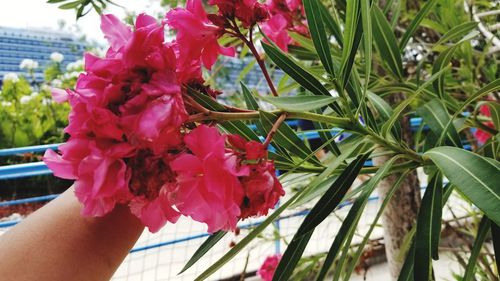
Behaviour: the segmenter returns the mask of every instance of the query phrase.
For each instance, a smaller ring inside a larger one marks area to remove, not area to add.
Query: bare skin
[[[0,272],[1,280],[10,281],[29,281],[33,280],[42,281],[80,281],[109,280],[135,243],[141,234],[144,228],[138,219],[132,215],[126,206],[117,206],[112,212],[101,218],[85,218],[80,215],[81,206],[71,188],[56,199],[34,213],[0,237]]]

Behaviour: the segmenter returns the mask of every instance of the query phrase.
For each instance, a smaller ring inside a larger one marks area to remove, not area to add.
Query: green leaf
[[[497,130],[500,130],[500,103],[492,101],[490,102],[488,102],[487,105],[489,107],[491,115],[491,118]]]
[[[357,250],[353,256],[350,265],[347,269],[344,278],[345,280],[349,280],[350,276],[357,266],[360,258],[364,251],[366,245],[373,231],[378,224],[378,221],[382,215],[387,205],[396,191],[397,191],[400,185],[406,177],[411,170],[407,170],[399,175],[393,186],[392,186],[382,202],[376,215],[371,224],[369,229],[358,246]]]
[[[373,26],[373,37],[378,50],[382,59],[389,69],[398,80],[402,80],[403,74],[403,70],[401,57],[395,36],[389,23],[381,10],[375,4],[371,10]]]
[[[282,257],[280,262],[277,267],[273,276],[273,281],[288,281],[293,272],[305,249],[312,235],[313,231],[310,232],[302,236],[297,239],[293,239],[287,247]]]
[[[183,268],[179,273],[180,274],[187,270],[188,269],[193,265],[211,249],[216,243],[222,239],[227,232],[222,231],[218,231],[208,237],[196,251]]]
[[[312,152],[296,134],[293,130],[288,124],[284,123],[278,128],[273,138],[273,142],[278,144],[286,149],[290,152],[296,155],[302,159],[307,158]],[[260,119],[263,126],[266,132],[269,132],[278,118],[279,117],[274,114],[263,111],[260,111]],[[315,156],[308,161],[320,166],[320,163]]]
[[[453,184],[473,203],[480,209],[493,221],[498,224],[500,223],[500,162],[490,158],[486,158],[471,152],[461,149],[453,147],[438,147],[428,151],[424,155],[425,158],[430,158],[449,180]]]
[[[327,125],[327,124],[319,122],[313,122],[313,125],[318,132],[319,135],[321,140],[325,143],[335,137],[328,131],[326,131],[332,128]],[[334,140],[327,144],[326,148],[336,156],[340,155],[340,151]],[[321,110],[317,110],[316,113],[321,114]]]
[[[355,57],[360,43],[363,32],[362,25],[360,18],[361,11],[360,6],[360,0],[354,0],[350,1],[347,1],[346,14],[346,21],[344,27],[344,37],[343,35],[344,44],[342,50],[342,54],[340,71],[341,83],[342,87],[345,87],[349,80],[351,74],[351,70],[353,66]]]
[[[243,68],[239,74],[237,80],[235,81],[239,81],[241,82],[252,69],[253,71],[256,61],[257,60],[252,60]]]
[[[270,215],[260,224],[256,227],[238,243],[233,247],[222,257],[214,263],[198,276],[194,281],[200,281],[205,280],[229,261],[235,256],[260,234],[264,229],[277,219],[280,214],[289,207],[289,205],[295,201],[303,192],[310,190],[310,187],[303,189],[297,193],[277,209]]]
[[[414,260],[414,276],[415,280],[429,280],[432,270],[432,263],[431,258],[437,260],[438,258],[438,252],[439,238],[441,231],[442,201],[442,194],[443,186],[441,174],[438,172],[432,177],[424,195],[417,219],[415,238],[415,255],[419,258]]]
[[[61,5],[57,8],[62,9],[71,9],[75,8],[79,5],[80,5],[82,1],[80,0],[72,2],[71,2],[64,4]]]
[[[408,251],[406,258],[404,262],[398,278],[397,281],[413,281],[414,279],[414,272],[415,252],[415,244],[416,246],[415,240],[413,240],[410,248]],[[429,279],[424,279],[427,280]]]
[[[320,5],[319,7],[324,23],[326,27],[335,38],[338,43],[340,47],[343,47],[343,38],[342,34],[341,29],[337,21],[333,18],[328,10],[324,5]]]
[[[365,74],[364,93],[366,94],[370,80],[372,57],[372,32],[371,11],[371,6],[372,0],[360,0],[361,4],[361,13],[363,30],[364,46],[363,44],[364,50],[364,56]],[[366,99],[362,99],[363,101]]]
[[[496,91],[500,90],[500,78],[493,81],[482,88],[472,95],[468,97],[466,101],[460,106],[456,109],[454,114],[450,120],[446,125],[444,130],[441,133],[438,141],[438,145],[442,143],[445,138],[446,134],[446,133],[451,125],[453,120],[460,114],[461,114],[466,107],[473,102],[490,93]]]
[[[238,134],[244,137],[248,140],[260,141],[259,137],[244,123],[238,120],[233,121],[228,121],[218,124],[222,127],[229,132],[233,134]],[[215,101],[215,100],[208,96],[198,92],[192,89],[189,89],[189,93],[195,100],[206,108],[210,110],[217,111],[225,111],[225,108],[220,104]]]
[[[325,30],[319,6],[323,4],[317,0],[302,0],[303,4],[306,15],[311,36],[316,50],[322,63],[324,68],[330,75],[334,76],[334,69],[332,57],[330,51],[330,46]]]
[[[310,185],[314,186],[309,191],[302,194],[296,201],[292,206],[294,208],[299,206],[316,198],[319,194],[323,194],[334,182],[328,182],[333,177],[327,178],[336,170],[340,170],[339,167],[345,160],[362,151],[367,148],[369,149],[371,147],[362,140],[356,140],[353,145],[343,149],[343,152],[331,162],[328,165],[326,169],[313,180]],[[327,185],[323,184],[327,181]]]
[[[425,122],[430,128],[435,135],[439,135],[444,130],[445,126],[451,119],[451,118],[446,108],[442,102],[438,99],[434,99],[420,107],[416,110],[419,115],[423,118]],[[446,135],[446,144],[451,145],[462,148],[460,137],[454,126],[450,126]]]
[[[358,156],[354,161],[350,163],[337,179],[310,211],[297,231],[295,236],[299,237],[311,231],[325,219],[338,205],[342,200],[360,171],[371,152]]]
[[[491,234],[493,242],[493,247],[494,251],[497,270],[500,269],[500,226],[496,224],[493,222],[491,222]]]
[[[400,41],[399,46],[400,52],[403,52],[406,46],[410,39],[413,35],[422,21],[429,13],[434,6],[438,1],[436,0],[428,0],[418,13],[412,21],[407,28]]]
[[[396,156],[387,161],[368,182],[366,186],[350,208],[349,212],[343,221],[341,226],[330,248],[316,280],[323,280],[326,276],[337,256],[340,250],[342,245],[351,243],[347,239],[349,235],[348,234],[355,230],[370,195],[378,184],[387,174],[394,163],[400,157]]]
[[[440,38],[438,42],[436,42],[434,46],[438,46],[446,42],[458,39],[470,32],[477,27],[478,23],[476,22],[465,22],[454,27],[449,30]]]
[[[412,96],[408,97],[395,108],[392,115],[384,124],[381,131],[382,135],[388,137],[391,129],[392,129],[399,117],[408,105],[412,103],[425,89],[445,72],[449,68],[445,68],[434,74],[414,92]]]
[[[387,121],[392,115],[393,114],[393,110],[391,106],[383,99],[379,96],[371,92],[368,92],[368,98],[371,103],[378,113],[381,121]],[[391,131],[396,139],[400,139],[401,137],[401,126],[398,122],[391,129]]]
[[[487,235],[490,228],[490,221],[487,216],[483,216],[480,222],[477,234],[474,243],[465,271],[462,281],[477,280],[474,278],[475,274],[475,267]]]
[[[275,47],[265,43],[262,43],[263,48],[272,61],[293,79],[306,89],[312,93],[316,95],[323,95],[331,97],[331,95],[327,89],[312,75],[295,62],[280,50]],[[331,106],[338,114],[343,113],[337,103]]]
[[[432,72],[433,74],[438,72],[448,66],[455,51],[458,47],[458,45],[454,45],[454,46],[448,48],[440,54],[433,65]],[[434,81],[433,86],[437,93],[439,98],[442,98],[444,95],[444,76],[443,76]]]
[[[297,96],[275,97],[260,96],[258,97],[272,104],[278,108],[288,112],[299,112],[310,111],[316,109],[321,108],[330,104],[337,99],[333,97],[321,96],[304,95],[302,96]]]

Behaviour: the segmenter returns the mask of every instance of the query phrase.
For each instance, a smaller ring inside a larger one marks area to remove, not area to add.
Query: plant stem
[[[286,119],[287,117],[287,113],[285,112],[283,112],[279,117],[269,132],[263,144],[264,148],[268,149],[267,148],[272,140],[272,139],[277,131],[281,125]]]
[[[244,34],[242,34],[237,25],[233,20],[233,30],[236,34],[236,37],[243,41],[247,46],[255,58],[261,70],[270,89],[273,95],[277,97],[278,93],[270,76],[265,65],[264,61],[260,56],[258,52],[255,47],[252,36],[252,32],[250,30],[250,37],[248,40]],[[249,29],[252,30],[253,26]]]
[[[247,120],[259,119],[260,115],[259,111],[239,112],[225,112],[207,111],[207,112],[195,114],[190,116],[187,122],[215,121]],[[299,113],[295,112],[287,112],[279,110],[269,112],[278,115],[286,113],[286,119],[301,119],[331,124],[343,129],[354,131],[352,124],[349,119],[345,118],[329,116],[306,112]]]

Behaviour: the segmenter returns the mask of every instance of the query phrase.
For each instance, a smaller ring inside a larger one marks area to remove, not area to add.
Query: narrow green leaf
[[[362,23],[360,18],[361,14],[360,4],[360,0],[353,0],[351,1],[347,1],[346,14],[346,20],[344,28],[344,36],[343,34],[344,43],[342,55],[340,71],[341,84],[344,88],[348,81],[351,74],[351,70],[353,66],[355,57],[360,43],[363,32]]]
[[[493,222],[491,222],[491,234],[493,242],[493,246],[495,257],[495,258],[497,269],[498,271],[500,268],[500,226],[496,224]]]
[[[301,46],[308,50],[317,54],[316,51],[314,44],[311,38],[305,36],[295,32],[291,31],[288,32],[288,33],[291,38],[299,43],[300,45]]]
[[[275,47],[265,43],[261,43],[266,53],[275,64],[279,67],[293,79],[306,89],[312,93],[316,95],[320,95],[331,96],[328,90],[312,75],[295,62],[280,50]],[[337,103],[331,106],[338,114],[343,113]]]
[[[288,281],[293,272],[305,249],[314,231],[310,231],[310,232],[296,239],[293,239],[287,247],[282,257],[280,262],[277,267],[273,276],[273,281]]]
[[[179,273],[180,274],[187,270],[188,269],[193,265],[210,250],[213,246],[217,244],[217,242],[221,240],[227,232],[222,231],[218,231],[208,237],[196,251],[183,268]]]
[[[500,162],[490,158],[486,158],[471,152],[462,149],[451,147],[438,147],[428,151],[424,155],[425,158],[430,158],[449,180],[453,184],[473,203],[480,209],[493,221],[498,224],[500,223]]]
[[[296,134],[293,130],[288,124],[284,123],[278,128],[273,138],[273,142],[278,144],[297,156],[303,159],[307,158],[312,152]],[[260,111],[260,119],[264,129],[268,132],[271,130],[278,117],[274,114],[262,111]],[[320,166],[320,163],[315,156],[309,159],[309,163],[310,162]]]
[[[350,208],[349,212],[343,221],[341,226],[330,248],[316,280],[323,280],[326,276],[337,256],[342,246],[346,243],[350,244],[350,241],[347,241],[348,233],[352,232],[357,226],[362,213],[365,207],[369,197],[379,182],[385,177],[395,161],[400,158],[396,156],[387,161],[368,182],[361,193]]]
[[[363,239],[359,245],[357,250],[353,256],[350,265],[346,271],[346,275],[344,276],[345,280],[350,280],[350,276],[357,266],[360,258],[364,251],[366,245],[373,231],[378,224],[378,221],[382,215],[387,205],[396,191],[397,191],[400,185],[410,171],[411,170],[407,170],[399,175],[398,178],[388,193],[385,197],[374,219],[371,224],[369,229],[365,235],[364,235]]]
[[[436,0],[428,0],[418,13],[412,21],[407,28],[400,41],[399,46],[400,52],[403,52],[406,46],[410,39],[413,35],[422,21],[429,13],[434,6],[438,1]]]
[[[273,222],[275,221],[282,212],[288,208],[291,203],[292,203],[303,193],[310,190],[311,186],[309,186],[299,191],[291,198],[283,204],[270,215],[260,224],[256,227],[238,243],[233,247],[222,257],[214,263],[199,275],[194,281],[201,281],[206,279],[214,273],[229,261],[248,245],[254,239],[266,228]]]
[[[414,260],[414,280],[429,280],[432,272],[432,259],[438,259],[438,248],[439,238],[441,231],[442,201],[442,192],[443,188],[441,175],[438,171],[431,179],[424,195],[417,219],[415,239],[415,255],[419,258]]]
[[[366,148],[372,148],[368,145],[362,140],[354,142],[352,146],[343,149],[342,153],[330,163],[328,165],[326,169],[320,174],[319,174],[311,184],[313,186],[309,192],[306,192],[296,200],[292,207],[297,207],[305,203],[310,201],[315,198],[318,194],[322,194],[335,182],[332,182],[327,185],[322,185],[329,176],[336,170],[338,170],[339,167],[345,160]]]
[[[338,165],[331,165],[319,175],[306,187],[298,191],[289,199],[278,208],[271,214],[260,224],[231,249],[222,257],[203,272],[194,281],[200,281],[205,280],[228,262],[242,250],[265,229],[273,222],[287,209],[294,203],[307,194],[311,194],[312,190],[324,181],[326,177],[332,173]],[[355,149],[360,146],[364,148],[371,147],[363,141],[359,141],[354,144]],[[340,165],[343,161],[334,161]],[[348,153],[347,157],[352,153]]]
[[[434,99],[429,102],[418,108],[416,111],[423,119],[430,128],[435,135],[439,135],[445,129],[445,125],[449,122],[451,118],[444,104],[438,99]],[[451,145],[462,148],[460,137],[454,126],[450,126],[446,135],[446,144]]]
[[[378,114],[381,121],[386,121],[392,116],[393,112],[393,110],[391,106],[383,99],[379,96],[371,92],[368,92],[368,98],[370,102],[376,110]],[[391,129],[391,131],[396,139],[400,139],[401,137],[401,125],[397,122]]]
[[[491,114],[491,118],[497,130],[500,130],[500,103],[492,101],[490,102],[488,102],[487,105],[489,108]]]
[[[373,26],[373,37],[378,50],[382,59],[387,66],[390,71],[400,80],[402,79],[403,75],[403,70],[401,57],[395,36],[390,25],[382,11],[375,4],[371,10]]]
[[[333,97],[305,95],[300,96],[296,96],[274,97],[260,96],[258,97],[272,104],[278,108],[288,112],[301,112],[314,110],[326,106],[330,104],[337,99]]]
[[[331,139],[335,137],[328,131],[326,131],[332,128],[327,125],[327,124],[319,122],[313,122],[313,125],[318,132],[319,135],[321,140],[325,143],[329,141]],[[333,141],[329,142],[326,148],[336,156],[340,155],[340,151],[334,139]],[[321,114],[321,110],[317,110],[316,113]]]
[[[454,46],[448,48],[440,54],[433,65],[432,73],[436,73],[446,67],[450,62],[453,55],[455,51],[458,47],[458,45],[454,45]],[[442,98],[444,95],[444,76],[443,76],[439,78],[433,83],[433,86],[437,93],[439,98]]]
[[[57,8],[62,9],[71,9],[75,8],[79,5],[80,5],[82,1],[80,0],[72,2],[71,2],[64,4],[61,5]]]
[[[414,92],[412,96],[407,98],[396,107],[392,115],[384,124],[381,131],[382,135],[388,137],[390,131],[395,124],[399,117],[408,105],[412,103],[425,89],[445,72],[449,68],[445,68],[434,74]]]
[[[446,42],[455,40],[462,37],[463,36],[470,32],[477,27],[478,23],[476,22],[465,22],[454,27],[449,30],[440,38],[438,42],[436,42],[434,46],[438,46]]]
[[[248,86],[242,82],[240,82],[240,83],[245,101],[248,109],[253,110],[259,110],[259,106],[252,93]]]
[[[243,81],[243,80],[252,69],[253,71],[256,61],[257,60],[252,60],[243,68],[239,74],[237,80],[235,81]]]
[[[315,205],[306,217],[296,233],[296,237],[299,237],[311,231],[325,219],[337,206],[342,200],[360,171],[371,152],[359,156],[352,162],[348,166]]]
[[[413,240],[410,249],[409,249],[398,278],[397,281],[413,281],[414,279],[414,272],[415,252],[415,244],[416,246],[415,240]],[[429,279],[424,279],[427,280]]]
[[[332,57],[330,51],[330,45],[327,37],[322,18],[320,8],[319,6],[323,4],[317,0],[302,0],[303,4],[306,15],[311,36],[316,50],[325,69],[330,75],[334,76],[334,69]]]
[[[233,121],[227,121],[220,124],[219,125],[229,132],[233,134],[237,134],[241,135],[247,139],[247,140],[251,140],[260,141],[259,137],[244,123],[238,120]],[[189,92],[192,97],[199,103],[209,110],[218,111],[225,111],[225,108],[220,104],[210,97],[190,89]]]
[[[364,94],[366,95],[368,87],[370,80],[371,69],[372,63],[372,33],[371,10],[371,6],[372,0],[361,0],[361,14],[363,30],[364,46],[363,44],[364,50],[364,57],[365,73]],[[362,99],[363,102],[366,99]]]
[[[335,38],[338,43],[340,47],[343,47],[343,38],[340,26],[337,21],[333,18],[328,10],[324,5],[320,5],[319,7],[324,23],[326,27]]]
[[[446,133],[451,125],[453,121],[458,115],[462,114],[463,111],[468,105],[484,96],[492,92],[500,90],[500,78],[498,78],[485,86],[476,92],[472,95],[468,97],[466,101],[456,109],[454,114],[450,120],[446,125],[444,130],[443,131],[440,135],[438,142],[438,145],[443,143],[443,141],[446,137]]]
[[[490,228],[491,223],[487,216],[483,216],[480,222],[478,230],[471,253],[465,271],[462,281],[477,280],[474,278],[475,272],[475,267],[481,251],[481,249],[485,241],[487,235]]]

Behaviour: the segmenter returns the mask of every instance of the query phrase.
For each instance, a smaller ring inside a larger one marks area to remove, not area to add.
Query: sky
[[[94,10],[76,22],[75,10],[62,10],[57,8],[58,4],[49,4],[44,0],[1,0],[0,9],[0,26],[7,27],[28,28],[59,29],[58,21],[63,20],[67,23],[66,30],[77,30],[74,25],[77,25],[81,31],[81,34],[85,35],[88,39],[103,43],[105,42],[99,27],[100,23],[99,17]],[[153,13],[161,11],[158,2],[153,0],[115,0],[114,2],[127,8],[127,9],[138,13],[143,12]],[[122,19],[127,13],[124,8],[111,5],[107,9],[106,13],[112,13]]]

